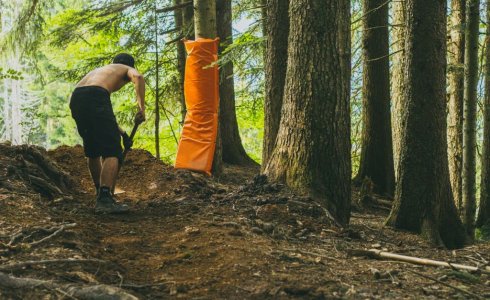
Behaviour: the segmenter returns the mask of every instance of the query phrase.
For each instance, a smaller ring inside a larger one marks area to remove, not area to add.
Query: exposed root
[[[41,287],[52,290],[58,290],[71,297],[82,299],[107,299],[130,300],[137,300],[137,297],[117,287],[106,285],[85,285],[65,284],[49,281],[30,278],[21,278],[8,275],[0,272],[0,287],[12,289],[29,289]]]

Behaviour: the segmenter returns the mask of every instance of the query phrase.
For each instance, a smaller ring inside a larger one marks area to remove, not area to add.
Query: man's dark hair
[[[115,64],[123,64],[128,66],[134,68],[134,64],[135,62],[133,56],[130,55],[126,53],[121,53],[119,54],[118,54],[114,57],[113,62]]]

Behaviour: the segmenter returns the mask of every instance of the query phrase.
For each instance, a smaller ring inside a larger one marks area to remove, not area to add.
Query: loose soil
[[[41,285],[28,289],[0,286],[0,299],[73,299],[63,288],[103,284],[115,287],[140,299],[188,298],[197,299],[262,299],[266,298],[297,299],[467,299],[473,297],[454,288],[460,288],[483,298],[490,298],[490,277],[485,274],[472,274],[455,270],[390,261],[348,256],[350,249],[377,249],[408,255],[473,265],[490,261],[490,244],[480,243],[455,251],[433,248],[417,235],[393,230],[382,225],[390,210],[371,206],[353,211],[350,228],[342,229],[334,225],[322,207],[306,197],[295,195],[279,184],[269,183],[265,177],[258,175],[259,169],[226,166],[224,175],[218,179],[184,170],[176,170],[156,159],[148,151],[131,150],[121,173],[116,198],[131,207],[131,213],[126,215],[94,215],[95,193],[86,167],[82,147],[63,147],[47,152],[41,148],[0,144],[0,272],[19,278],[35,278],[61,284],[59,289]],[[4,267],[22,262],[73,258],[79,262],[49,262],[9,268]],[[359,193],[353,192],[353,203],[358,203]],[[427,280],[422,274],[441,281]]]

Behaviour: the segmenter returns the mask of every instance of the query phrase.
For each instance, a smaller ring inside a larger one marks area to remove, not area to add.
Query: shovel
[[[130,146],[124,149],[122,156],[122,159],[119,165],[118,174],[119,174],[124,163],[126,157],[128,153],[131,149],[132,143],[137,130],[140,125],[144,120],[141,118],[139,114],[136,114],[133,127],[129,136]],[[114,195],[115,193],[115,183],[111,190],[112,194]]]
[[[137,130],[140,125],[143,121],[143,119],[139,117],[138,113],[135,117],[134,121],[134,125],[131,132],[129,136],[130,144],[132,145],[133,140]],[[123,156],[121,164],[121,167],[124,162],[127,154],[131,149],[131,145],[130,147],[125,148],[123,152]]]

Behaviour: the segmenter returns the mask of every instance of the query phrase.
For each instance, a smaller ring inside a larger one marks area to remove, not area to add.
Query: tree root
[[[21,230],[17,232],[12,235],[8,244],[1,244],[5,247],[14,249],[18,246],[15,244],[23,245],[27,245],[27,247],[34,247],[39,245],[57,236],[61,233],[66,229],[75,227],[78,224],[74,223],[64,224],[60,226],[55,226],[48,228],[38,227],[30,229],[30,233],[25,229]],[[20,240],[24,241],[30,238],[34,234],[38,232],[48,233],[49,235],[37,241],[29,243],[16,243]]]
[[[95,259],[53,259],[49,260],[31,261],[26,261],[12,264],[4,265],[0,265],[0,271],[9,271],[21,269],[30,266],[40,265],[53,264],[76,264],[89,263],[108,264],[109,262],[103,260]]]
[[[35,241],[29,244],[32,247],[37,246],[55,237],[61,233],[63,231],[68,228],[72,228],[76,226],[78,224],[74,223],[70,223],[72,224],[65,224],[60,227],[54,232],[50,235],[41,239],[42,240]]]
[[[107,285],[100,284],[96,285],[87,285],[65,284],[49,281],[30,278],[22,278],[10,276],[0,272],[0,287],[12,289],[29,289],[42,287],[48,289],[59,291],[71,297],[82,299],[107,299],[130,300],[137,300],[137,297],[119,288]]]

